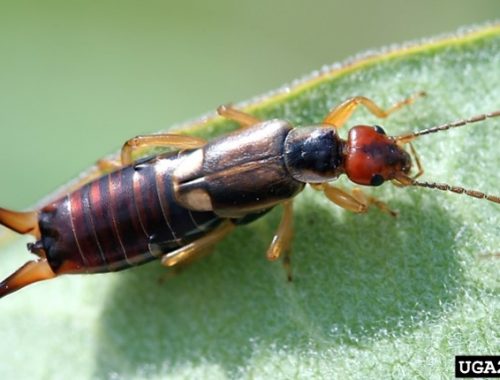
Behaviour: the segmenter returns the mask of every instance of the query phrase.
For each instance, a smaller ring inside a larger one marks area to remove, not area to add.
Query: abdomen
[[[138,164],[124,168],[104,176],[86,185],[63,198],[43,208],[40,214],[40,227],[42,234],[42,244],[54,273],[90,273],[120,270],[149,261],[189,243],[217,226],[223,220],[212,212],[195,212],[179,206],[173,195],[171,172],[178,163],[179,157],[174,156],[148,160]],[[153,246],[162,248],[161,253],[156,249],[149,249]]]

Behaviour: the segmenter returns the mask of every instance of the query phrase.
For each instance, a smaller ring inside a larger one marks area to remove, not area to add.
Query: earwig
[[[340,138],[337,132],[346,122],[358,106],[362,105],[378,118],[384,118],[425,94],[421,92],[384,110],[369,99],[361,96],[350,98],[332,110],[320,124],[307,127],[295,128],[283,119],[262,120],[228,106],[218,108],[219,115],[239,123],[241,128],[232,133],[208,142],[200,138],[171,134],[138,136],[126,142],[121,150],[121,161],[98,161],[103,176],[92,180],[70,193],[32,212],[18,212],[0,208],[0,224],[20,234],[31,234],[36,242],[28,244],[28,250],[39,257],[35,260],[29,261],[0,283],[0,298],[29,284],[64,274],[93,273],[123,270],[158,258],[167,267],[184,265],[200,257],[204,252],[230,233],[237,226],[249,223],[261,217],[280,203],[284,209],[278,229],[267,251],[267,258],[272,261],[282,257],[290,280],[290,248],[293,232],[293,199],[308,183],[314,189],[322,192],[332,202],[350,211],[363,213],[373,206],[392,216],[397,214],[388,205],[356,188],[349,192],[329,184],[344,174],[355,184],[366,186],[379,186],[388,180],[400,187],[414,186],[453,192],[500,204],[500,197],[461,187],[417,180],[424,172],[417,154],[411,142],[422,136],[478,122],[500,116],[498,111],[394,137],[388,136],[380,126],[357,125],[350,129],[347,140]],[[174,146],[176,151],[133,161],[133,154],[138,148]],[[412,166],[416,166],[417,172],[411,176]],[[408,143],[409,153],[404,147]]]

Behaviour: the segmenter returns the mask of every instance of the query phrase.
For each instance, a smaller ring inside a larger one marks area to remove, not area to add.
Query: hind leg
[[[229,221],[223,223],[217,228],[206,235],[174,251],[164,254],[161,259],[162,264],[168,267],[189,263],[209,252],[208,250],[230,233],[235,227],[233,223]],[[153,246],[149,248],[154,252],[157,249]]]
[[[36,211],[26,212],[18,212],[0,208],[0,224],[5,226],[10,229],[20,234],[30,234],[34,236],[38,239],[40,238],[40,233],[38,225],[38,214]]]

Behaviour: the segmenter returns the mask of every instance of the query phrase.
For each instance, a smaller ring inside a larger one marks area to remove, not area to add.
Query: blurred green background
[[[89,166],[98,158],[119,148],[124,140],[137,134],[156,131],[213,110],[220,104],[244,100],[276,88],[314,70],[368,49],[456,30],[460,26],[493,20],[500,15],[500,2],[496,0],[460,1],[456,0],[394,1],[306,1],[292,0],[238,2],[226,0],[198,1],[76,1],[0,0],[0,160],[2,167],[0,201],[2,206],[19,209],[28,207]]]

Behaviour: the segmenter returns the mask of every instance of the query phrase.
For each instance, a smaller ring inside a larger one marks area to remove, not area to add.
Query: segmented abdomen
[[[180,158],[176,155],[171,157],[160,156],[117,171],[104,176],[86,185],[43,209],[40,214],[40,226],[42,233],[42,243],[51,266],[56,273],[102,272],[119,270],[151,260],[165,253],[176,249],[194,240],[219,224],[221,219],[212,212],[193,212],[178,205],[174,199],[171,174]]]

